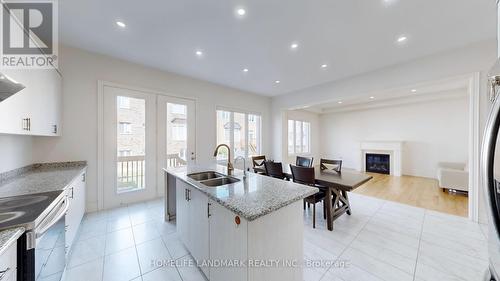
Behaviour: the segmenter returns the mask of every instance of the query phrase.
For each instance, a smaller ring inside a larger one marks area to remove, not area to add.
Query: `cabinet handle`
[[[209,219],[211,217],[210,210],[211,203],[208,203],[207,206],[207,215]]]
[[[10,271],[10,267],[6,268],[5,270],[1,271],[0,272],[0,280],[1,280],[5,279],[3,278],[6,277],[8,272]]]
[[[22,130],[28,131],[29,130],[28,123],[28,118],[23,118],[22,121]]]
[[[86,175],[84,172],[82,175],[82,182],[85,182],[86,180]]]
[[[191,199],[191,190],[188,189],[187,192],[188,198],[187,198],[189,202]]]
[[[57,134],[57,125],[53,125],[53,133],[56,134]]]
[[[28,131],[31,131],[31,118],[28,118]]]
[[[70,198],[73,199],[74,197],[74,187],[71,187],[71,194]]]

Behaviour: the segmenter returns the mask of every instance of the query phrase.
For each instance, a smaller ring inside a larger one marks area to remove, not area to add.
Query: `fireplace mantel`
[[[362,171],[366,171],[365,163],[366,155],[367,153],[382,154],[386,154],[390,155],[390,175],[397,176],[402,176],[402,153],[404,142],[402,141],[365,141],[360,143],[361,155]]]

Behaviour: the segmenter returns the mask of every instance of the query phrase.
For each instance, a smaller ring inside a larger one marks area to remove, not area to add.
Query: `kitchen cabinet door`
[[[200,263],[209,259],[209,229],[208,206],[208,197],[204,194],[193,187],[190,187],[188,204],[190,219],[190,229],[189,238],[191,246],[190,251],[194,259],[199,261]],[[208,275],[208,267],[200,267],[207,277]]]
[[[188,236],[189,234],[189,220],[187,195],[187,191],[189,187],[184,181],[177,180],[176,185],[176,224],[177,232],[181,240],[190,251],[189,247],[190,240]]]
[[[223,261],[228,260],[232,260],[247,261],[247,235],[248,223],[245,219],[238,216],[216,202],[210,199],[209,238],[209,247],[210,259]],[[222,280],[243,281],[247,281],[247,271],[245,267],[211,267],[209,280]],[[239,217],[239,225],[237,222]]]
[[[30,135],[29,131],[27,127],[27,119],[32,117],[30,112],[31,108],[31,99],[33,99],[32,94],[29,90],[25,88],[7,99],[0,102],[0,133],[11,134],[17,134]],[[2,74],[17,82],[23,81],[27,79],[26,72],[27,71],[21,70],[6,69],[1,71]]]
[[[62,78],[56,69],[24,70],[2,69],[1,73],[18,82],[24,85],[25,88],[0,103],[0,133],[9,134],[17,134],[41,136],[56,136],[60,135],[62,88]]]
[[[84,215],[85,211],[86,177],[86,173],[84,172],[71,183],[67,191],[68,193],[68,201],[69,205],[65,220],[66,226],[65,240],[66,248],[66,254],[68,255],[71,251],[73,243]]]

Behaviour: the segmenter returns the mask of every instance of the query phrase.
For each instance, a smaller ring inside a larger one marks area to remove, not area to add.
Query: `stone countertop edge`
[[[23,234],[25,230],[24,227],[17,227],[13,228],[0,231],[0,256],[15,242],[16,242],[19,237]]]
[[[301,193],[273,205],[264,207],[258,212],[246,212],[244,207],[235,203],[232,204],[217,197],[209,192],[215,188],[213,187],[207,187],[200,183],[187,177],[188,174],[206,171],[215,171],[227,175],[225,167],[218,165],[216,167],[202,168],[197,167],[197,168],[189,170],[185,168],[176,168],[170,169],[162,168],[165,172],[173,176],[194,187],[205,194],[211,199],[212,199],[236,214],[241,216],[248,221],[252,221],[289,205],[297,201],[317,193],[319,189],[315,187],[311,187],[291,182],[252,173],[247,173],[247,177],[265,177],[266,180],[271,181],[276,181],[282,184],[289,184],[301,188],[302,192]],[[232,175],[231,177],[241,178],[243,172],[241,170],[241,174]]]
[[[80,161],[76,162],[61,162],[34,164],[18,169],[1,174],[0,175],[0,198],[14,196],[66,189],[71,182],[88,167],[86,161]]]

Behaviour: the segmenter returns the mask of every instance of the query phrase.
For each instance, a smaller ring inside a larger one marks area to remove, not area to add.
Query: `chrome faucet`
[[[247,173],[246,163],[246,159],[244,157],[240,156],[236,157],[238,158],[235,158],[234,162],[236,163],[237,160],[243,160],[244,174],[243,179],[246,179]]]
[[[231,162],[231,152],[230,147],[226,144],[219,144],[215,149],[214,153],[214,157],[216,157],[218,154],[218,150],[222,147],[226,147],[228,151],[227,167],[227,171],[228,175],[231,175],[233,170],[234,170],[233,166]]]

